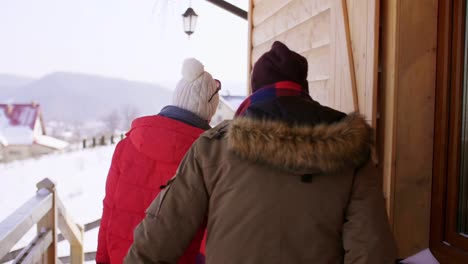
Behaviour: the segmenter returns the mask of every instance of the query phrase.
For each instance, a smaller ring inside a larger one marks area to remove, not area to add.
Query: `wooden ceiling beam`
[[[206,0],[206,1],[215,5],[229,12],[246,20],[248,19],[248,12],[230,3],[223,0]]]

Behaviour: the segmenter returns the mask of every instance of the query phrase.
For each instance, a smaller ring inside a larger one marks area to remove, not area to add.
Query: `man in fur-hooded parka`
[[[134,242],[126,258],[126,263],[176,263],[203,224],[207,223],[206,263],[211,264],[296,264],[300,263],[333,264],[393,264],[396,258],[394,241],[388,223],[378,173],[370,158],[372,143],[372,131],[362,116],[355,114],[348,115],[321,105],[309,96],[307,82],[307,60],[279,42],[275,42],[271,50],[263,55],[254,66],[252,77],[253,94],[245,100],[238,110],[234,120],[225,122],[203,134],[190,149],[181,164],[175,177],[148,208],[145,218],[135,231]]]

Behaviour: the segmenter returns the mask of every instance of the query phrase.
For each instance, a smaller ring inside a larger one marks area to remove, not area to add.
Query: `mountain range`
[[[35,102],[41,105],[43,116],[46,122],[51,120],[72,123],[99,120],[113,112],[131,108],[138,111],[138,115],[156,114],[164,106],[170,103],[172,91],[156,84],[105,77],[87,74],[64,72],[56,72],[37,79],[12,75],[0,74],[0,103],[28,103]]]

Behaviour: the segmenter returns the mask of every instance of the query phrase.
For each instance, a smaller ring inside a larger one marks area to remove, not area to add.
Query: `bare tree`
[[[121,127],[121,116],[120,116],[118,111],[117,110],[113,110],[110,114],[106,115],[103,119],[103,121],[106,125],[106,126],[109,131],[109,132],[113,133]]]
[[[132,121],[139,116],[140,112],[138,108],[136,106],[127,104],[122,107],[120,113],[121,113],[122,121],[122,128],[126,130],[130,129]]]

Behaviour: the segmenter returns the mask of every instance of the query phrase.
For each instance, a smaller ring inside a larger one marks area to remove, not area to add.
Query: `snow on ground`
[[[14,162],[0,165],[0,222],[35,194],[36,190],[36,183],[47,177],[55,182],[59,197],[74,221],[83,225],[100,218],[102,213],[102,200],[104,196],[106,178],[115,146],[106,146],[97,148],[67,153],[51,154],[40,158]],[[95,251],[97,244],[97,229],[85,233],[85,252]],[[68,243],[61,242],[59,246],[59,256],[69,255]],[[15,248],[27,244],[32,238],[34,232],[30,232]]]

